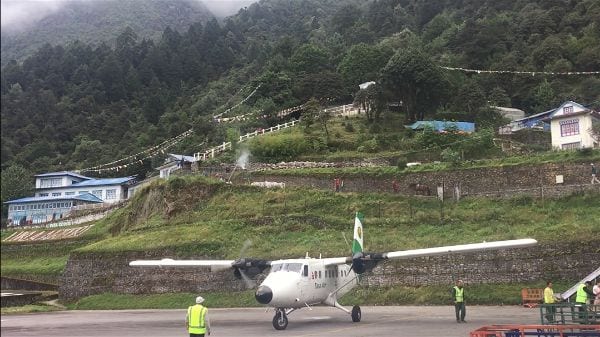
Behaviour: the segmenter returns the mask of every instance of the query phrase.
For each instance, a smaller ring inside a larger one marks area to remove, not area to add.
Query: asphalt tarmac
[[[469,332],[486,325],[497,324],[538,324],[540,319],[540,309],[532,309],[515,306],[467,306],[467,323],[456,323],[453,306],[390,306],[386,307],[362,307],[362,322],[353,323],[349,315],[337,309],[328,307],[314,307],[313,310],[302,309],[289,314],[289,325],[285,331],[276,331],[272,325],[273,311],[262,308],[241,308],[231,309],[209,308],[212,330],[211,336],[218,337],[235,336],[254,337],[277,336],[294,337],[317,336],[342,336],[346,337],[381,336],[427,336],[462,337],[469,336]],[[96,337],[141,336],[145,337],[188,336],[185,326],[185,310],[121,310],[103,311],[68,311],[1,316],[1,337],[27,336]]]

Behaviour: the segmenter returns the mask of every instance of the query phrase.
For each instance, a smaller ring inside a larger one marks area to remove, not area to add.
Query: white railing
[[[255,137],[261,135],[277,131],[294,126],[299,123],[298,119],[293,121],[281,124],[265,129],[259,129],[253,132],[240,136],[238,142],[239,143]],[[232,149],[232,142],[225,142],[222,144],[203,152],[198,152],[193,154],[195,161],[203,161],[214,158],[217,154]],[[342,116],[351,116],[360,114],[360,109],[354,106],[352,104],[343,105],[324,109],[324,111],[329,112],[333,115]],[[289,115],[304,108],[305,104],[279,111],[276,117],[284,117]],[[229,121],[240,120],[239,117],[232,117],[226,120]],[[241,117],[245,119],[246,114]]]
[[[296,120],[295,120],[281,124],[265,129],[260,129],[250,133],[248,133],[239,137],[238,143],[242,142],[255,137],[261,135],[274,132],[294,126],[300,122]],[[232,142],[224,142],[224,143],[216,147],[210,149],[204,152],[193,153],[194,159],[197,161],[203,160],[202,161],[213,158],[218,154],[232,148]]]

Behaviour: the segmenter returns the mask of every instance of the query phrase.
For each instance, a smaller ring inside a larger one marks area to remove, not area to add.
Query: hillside
[[[141,39],[158,40],[163,32],[167,28],[183,33],[193,24],[199,22],[205,23],[214,16],[201,2],[184,0],[170,1],[147,1],[127,0],[121,1],[105,0],[103,1],[67,1],[62,3],[60,8],[29,26],[21,27],[24,23],[14,23],[14,26],[2,26],[1,52],[2,66],[14,59],[21,61],[32,54],[46,44],[66,46],[78,41],[95,46],[103,42],[113,46],[117,38],[128,27],[132,28],[134,33]],[[29,20],[25,17],[22,21]]]
[[[152,42],[124,33],[116,46],[81,43],[65,46],[44,46],[22,62],[8,64],[2,68],[2,170],[15,165],[30,172],[84,168],[132,155],[192,128],[194,135],[172,148],[173,152],[190,154],[244,132],[280,123],[275,112],[313,100],[314,104],[301,112],[305,117],[330,104],[348,103],[355,99],[372,107],[373,113],[362,127],[355,124],[367,153],[380,150],[371,146],[388,112],[401,116],[397,131],[415,119],[439,119],[472,121],[482,128],[494,128],[503,122],[496,112],[489,110],[489,104],[512,106],[523,109],[529,114],[547,110],[568,99],[597,108],[600,90],[599,76],[568,74],[572,71],[598,71],[600,67],[600,26],[597,21],[600,9],[597,1],[562,2],[530,1],[487,1],[465,3],[457,0],[426,2],[413,0],[347,1],[299,1],[265,0],[249,6],[223,22],[196,23],[187,31],[164,30],[159,41]],[[136,160],[119,174],[145,176],[163,158],[149,158],[141,161]],[[215,124],[211,116],[232,109],[228,116],[245,114],[254,117],[236,125]],[[343,151],[345,145],[330,138],[311,144],[319,153],[333,154]],[[483,74],[446,70],[443,66],[531,72],[526,74],[502,73]],[[357,95],[357,84],[373,79],[381,85],[375,92]],[[388,103],[407,102],[397,111],[389,112]],[[173,2],[155,2],[157,6]],[[426,72],[424,77],[412,75]],[[390,142],[402,143],[402,138]]]

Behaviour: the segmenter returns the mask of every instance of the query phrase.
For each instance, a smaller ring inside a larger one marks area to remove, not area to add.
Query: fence
[[[261,135],[274,132],[294,126],[300,122],[296,120],[277,125],[266,129],[262,129],[240,136],[238,142],[239,143],[255,137]],[[216,147],[210,149],[204,152],[194,153],[193,158],[194,156],[195,161],[204,161],[208,159],[213,158],[218,154],[232,148],[232,142],[224,142],[224,143]]]
[[[571,303],[560,303],[556,304],[544,304],[540,305],[540,315],[542,324],[558,324],[562,325],[569,324],[600,324],[600,305],[591,305]]]

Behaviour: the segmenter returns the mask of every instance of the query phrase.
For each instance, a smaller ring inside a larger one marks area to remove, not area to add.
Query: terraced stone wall
[[[399,284],[410,285],[430,285],[453,284],[455,279],[462,278],[467,284],[484,283],[538,282],[542,283],[549,278],[555,280],[579,280],[598,267],[595,261],[600,261],[600,246],[594,241],[571,243],[559,243],[519,249],[457,255],[449,257],[430,257],[384,263],[376,267],[373,272],[368,274],[364,281],[367,286],[386,286]],[[231,271],[212,273],[207,269],[193,268],[149,268],[129,267],[128,262],[135,259],[154,259],[166,257],[178,258],[163,251],[157,251],[144,254],[127,254],[116,256],[90,254],[72,255],[68,262],[59,287],[60,298],[69,299],[106,292],[138,294],[180,292],[237,291],[244,289],[243,281],[236,279]],[[193,257],[201,259],[207,257]]]
[[[344,182],[342,191],[353,192],[393,192],[392,184],[393,180],[397,180],[400,194],[411,195],[415,193],[409,186],[417,183],[427,185],[432,194],[436,194],[437,184],[443,184],[445,197],[452,197],[455,186],[460,186],[461,196],[478,195],[508,197],[516,195],[529,195],[535,197],[550,197],[571,194],[578,191],[587,190],[600,191],[600,184],[590,186],[591,176],[590,163],[579,163],[549,164],[530,166],[479,168],[437,172],[415,172],[381,176],[348,174],[342,175],[327,175],[299,176],[281,175],[267,171],[261,172],[247,172],[238,176],[237,183],[243,183],[248,180],[253,181],[262,181],[283,182],[288,186],[308,186],[316,188],[333,190],[333,178],[342,178]],[[556,183],[557,176],[562,176],[562,183]]]

